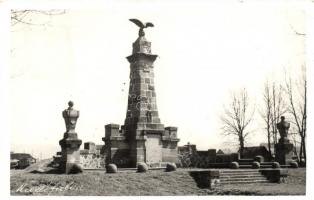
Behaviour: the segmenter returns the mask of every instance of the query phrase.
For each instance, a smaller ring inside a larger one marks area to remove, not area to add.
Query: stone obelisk
[[[82,144],[82,140],[78,139],[77,133],[75,131],[76,123],[79,116],[79,111],[73,109],[74,102],[70,101],[68,103],[69,107],[65,110],[62,113],[63,117],[65,121],[66,129],[63,139],[60,140],[59,143],[61,147],[61,154],[60,171],[67,174],[70,173],[77,173],[82,171],[82,170],[79,164],[80,162],[80,145]]]
[[[124,124],[120,129],[120,124],[107,124],[105,127],[105,136],[103,140],[105,143],[104,151],[107,152],[106,163],[114,163],[119,167],[135,167],[140,162],[144,162],[151,167],[160,167],[170,162],[172,163],[177,162],[178,158],[177,153],[177,144],[179,140],[177,137],[177,127],[170,126],[165,128],[160,120],[157,107],[155,86],[154,79],[154,62],[158,56],[151,52],[151,43],[145,37],[144,28],[155,26],[149,22],[144,24],[139,19],[129,19],[140,28],[138,37],[134,43],[132,53],[127,59],[130,64],[130,80],[128,100],[126,116]]]
[[[147,132],[161,135],[164,131],[164,125],[160,121],[156,101],[156,95],[154,83],[154,62],[158,55],[152,54],[151,47],[151,43],[145,38],[145,34],[143,30],[144,25],[140,28],[137,40],[133,44],[133,48],[132,55],[128,56],[127,59],[130,64],[130,80],[128,102],[125,124],[125,131],[126,137],[130,140],[131,156],[132,160],[139,162],[145,162],[147,158],[145,160],[145,154],[149,147],[145,146],[146,134]]]

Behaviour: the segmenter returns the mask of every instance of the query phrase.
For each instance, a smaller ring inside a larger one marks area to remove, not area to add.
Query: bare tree
[[[34,19],[34,15],[42,15],[47,16],[60,15],[65,13],[65,10],[11,10],[11,25],[13,26],[20,23],[22,24],[31,25],[44,25],[48,22],[34,22],[33,17]]]
[[[307,121],[307,81],[306,77],[305,66],[303,66],[302,69],[302,73],[301,78],[297,81],[293,82],[291,77],[290,75],[288,79],[286,79],[286,92],[288,96],[289,104],[288,112],[291,114],[293,119],[293,123],[296,127],[300,138],[300,144],[299,159],[304,158],[305,164],[306,162],[306,133],[307,129],[306,125]]]
[[[266,127],[265,127],[267,135],[267,138],[268,150],[270,154],[271,157],[272,155],[271,146],[273,138],[272,137],[272,122],[271,124],[272,116],[272,102],[270,89],[269,82],[267,81],[264,86],[264,93],[263,97],[265,109],[263,109],[260,113],[262,118],[265,123]]]
[[[251,109],[247,92],[245,88],[242,90],[237,94],[234,93],[232,97],[232,101],[230,105],[226,108],[224,114],[220,117],[223,125],[222,126],[222,130],[224,135],[232,135],[237,137],[239,142],[239,150],[241,157],[243,154],[243,152],[246,138],[251,132],[247,130],[248,125],[249,125],[253,118],[254,113],[254,109]]]
[[[280,120],[280,118],[286,111],[286,103],[285,105],[283,94],[284,96],[283,88],[282,86],[277,84],[273,81],[270,85],[268,81],[264,84],[264,104],[265,108],[261,111],[261,116],[263,119],[265,123],[267,133],[268,149],[271,155],[272,155],[271,146],[277,144],[278,139],[278,135],[277,124]]]

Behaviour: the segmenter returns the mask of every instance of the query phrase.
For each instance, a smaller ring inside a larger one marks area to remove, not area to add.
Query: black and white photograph
[[[2,171],[7,185],[0,189],[11,198],[22,196],[133,196],[137,197],[202,196],[209,199],[214,196],[294,196],[309,198],[310,171],[311,147],[307,132],[313,130],[307,113],[311,108],[311,63],[313,64],[313,30],[313,1],[307,0],[254,1],[242,0],[204,1],[154,0],[150,1],[136,0],[109,1],[33,1],[0,1],[1,46],[1,120],[3,124],[1,148]]]

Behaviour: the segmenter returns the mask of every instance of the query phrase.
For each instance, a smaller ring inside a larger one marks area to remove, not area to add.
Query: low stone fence
[[[177,164],[179,167],[186,168],[196,167],[197,168],[228,168],[230,163],[239,160],[239,157],[238,153],[224,154],[219,154],[215,155],[215,158],[212,157],[207,155],[201,155],[197,153],[190,154],[188,153],[183,153],[178,156],[179,158],[179,163]]]
[[[80,164],[83,168],[84,169],[105,169],[105,160],[104,155],[100,154],[101,155],[93,154],[83,154],[81,155],[80,156]]]

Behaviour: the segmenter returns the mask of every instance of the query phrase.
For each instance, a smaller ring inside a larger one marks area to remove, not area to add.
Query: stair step
[[[235,175],[220,175],[220,178],[234,178],[232,177],[236,178],[240,178],[243,177],[243,178],[258,177],[265,177],[263,175],[259,174],[246,175],[242,174],[237,174]]]
[[[258,172],[258,170],[256,169],[223,169],[225,170],[220,170],[220,172]]]
[[[261,173],[257,171],[255,172],[231,172],[227,173],[223,172],[220,172],[220,175],[252,175],[261,174]]]
[[[252,168],[252,165],[239,165],[239,168],[242,169],[247,169],[245,168],[250,169]]]
[[[261,165],[260,168],[272,168],[272,165]]]
[[[253,162],[255,160],[253,159],[239,159],[238,161],[239,163],[244,162]]]
[[[259,164],[264,165],[272,165],[274,163],[272,162],[262,162]]]
[[[255,172],[220,172],[220,174],[261,174],[257,171]]]
[[[251,180],[249,181],[220,181],[220,184],[243,184],[258,183],[268,183],[268,180]]]
[[[252,165],[253,162],[240,162],[239,165]]]
[[[268,180],[264,177],[250,177],[242,178],[244,177],[236,178],[232,177],[230,178],[220,178],[220,181],[229,181],[244,180]]]

